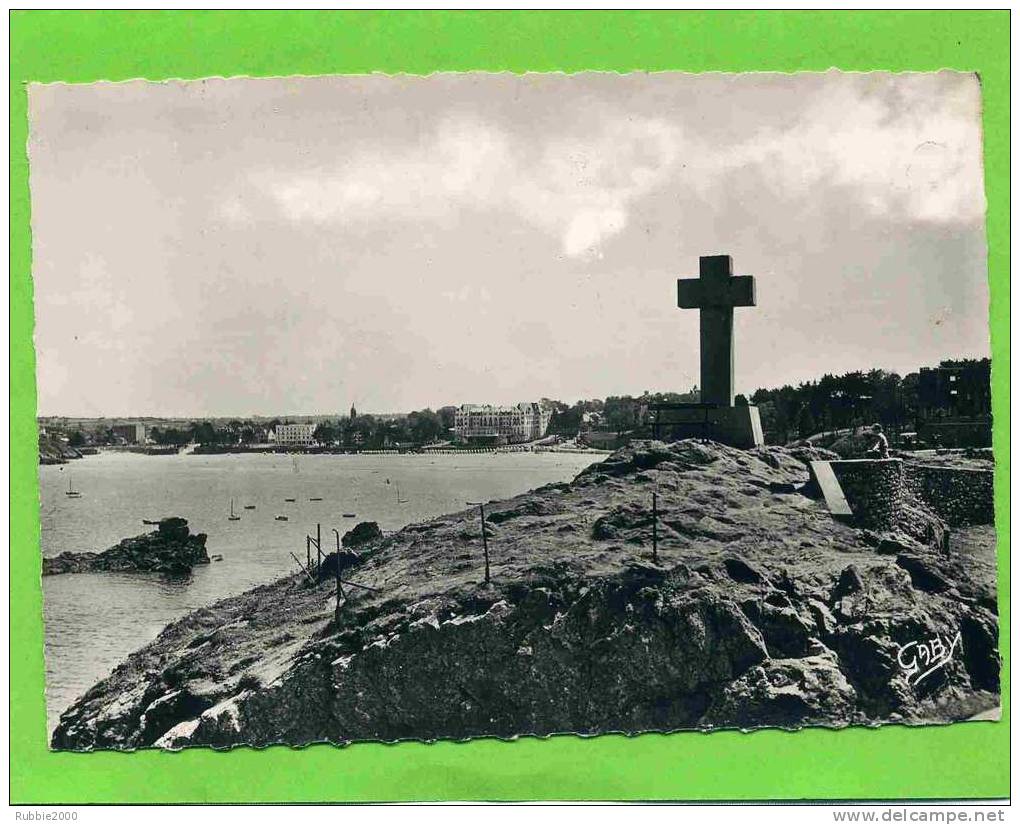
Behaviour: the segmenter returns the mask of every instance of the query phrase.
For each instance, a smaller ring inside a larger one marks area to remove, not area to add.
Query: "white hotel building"
[[[297,423],[299,424],[278,424],[275,430],[275,444],[282,446],[308,446],[314,444],[313,434],[316,428],[316,424]]]
[[[532,402],[523,402],[513,406],[463,405],[455,412],[455,434],[458,440],[465,442],[473,441],[499,444],[528,442],[545,436],[552,414],[551,408]]]

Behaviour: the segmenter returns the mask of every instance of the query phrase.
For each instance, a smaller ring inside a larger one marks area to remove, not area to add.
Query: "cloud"
[[[218,206],[218,213],[221,218],[235,225],[246,225],[250,223],[252,219],[252,215],[249,208],[239,196],[235,195],[221,201]]]
[[[415,139],[389,140],[382,134],[375,146],[355,143],[342,158],[307,168],[277,170],[249,175],[257,193],[267,198],[275,215],[297,225],[366,226],[393,221],[455,223],[462,210],[506,212],[554,237],[567,257],[600,256],[604,245],[627,228],[636,205],[649,194],[673,185],[691,203],[713,203],[731,191],[734,177],[754,171],[777,202],[829,199],[836,189],[864,214],[903,222],[968,223],[982,220],[985,206],[982,181],[979,87],[975,76],[947,72],[911,75],[833,73],[806,78],[801,104],[789,107],[785,117],[753,116],[763,125],[722,138],[696,121],[693,109],[655,117],[606,108],[561,120],[567,125],[539,130],[524,122],[508,126],[483,117],[448,113],[440,116]],[[248,200],[231,191],[219,206],[218,216],[238,226],[252,221]]]
[[[257,189],[268,196],[287,220],[298,223],[351,225],[380,220],[447,219],[461,209],[506,210],[558,238],[564,254],[574,257],[596,252],[602,243],[625,228],[631,204],[666,181],[678,157],[679,131],[657,120],[614,118],[604,120],[594,135],[548,138],[537,143],[520,139],[481,119],[447,116],[421,141],[413,145],[362,150],[327,168],[288,174],[272,173],[252,176]],[[225,199],[218,212],[229,221],[247,219],[247,212],[235,193]]]
[[[710,157],[708,168],[710,180],[702,179],[701,188],[714,186],[719,172],[739,173],[742,169],[757,168],[780,195],[811,198],[834,186],[849,192],[870,215],[897,220],[939,223],[970,222],[983,219],[985,207],[981,153],[980,98],[977,76],[944,72],[933,74],[897,75],[830,75],[823,94],[812,95],[812,102],[784,128],[772,128]]]

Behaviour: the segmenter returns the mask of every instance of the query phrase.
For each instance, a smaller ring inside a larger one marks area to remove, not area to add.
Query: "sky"
[[[990,355],[979,83],[975,74],[818,74],[452,74],[31,85],[29,146],[39,415],[222,416],[397,411],[464,403],[510,403],[547,397],[566,400],[689,389],[699,383],[698,312],[677,309],[676,278],[697,276],[699,255],[731,254],[735,274],[756,276],[758,306],[735,309],[735,391],[815,380],[823,374],[877,367],[906,373],[948,358]]]

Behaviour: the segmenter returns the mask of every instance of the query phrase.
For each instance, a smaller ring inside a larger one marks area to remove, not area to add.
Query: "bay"
[[[569,480],[602,455],[561,453],[495,453],[440,455],[310,455],[254,454],[150,456],[108,451],[69,464],[40,466],[41,543],[43,555],[104,550],[125,538],[155,529],[141,522],[173,515],[186,517],[193,532],[206,532],[208,554],[221,554],[224,559],[196,569],[190,578],[174,580],[159,575],[100,573],[43,577],[48,728],[52,731],[62,711],[133,651],[155,638],[165,625],[198,608],[292,572],[297,568],[289,553],[305,558],[305,537],[321,525],[323,550],[335,547],[334,527],[342,534],[361,521],[376,521],[386,531],[467,507],[466,502],[505,498],[548,483]],[[80,499],[65,496],[69,483],[82,494]],[[231,498],[240,521],[228,521]]]

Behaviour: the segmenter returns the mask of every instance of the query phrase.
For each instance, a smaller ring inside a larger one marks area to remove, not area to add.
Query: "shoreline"
[[[614,451],[595,448],[526,445],[483,448],[455,448],[373,449],[355,450],[321,447],[302,448],[272,446],[240,447],[212,447],[204,448],[200,445],[194,448],[166,449],[155,447],[128,447],[122,446],[91,448],[90,452],[60,461],[40,460],[40,465],[63,464],[92,455],[100,455],[104,453],[121,453],[162,457],[182,455],[208,456],[221,455],[343,455],[398,456],[475,455],[485,454],[498,455],[518,455],[524,453],[544,454],[595,455],[609,456]]]

